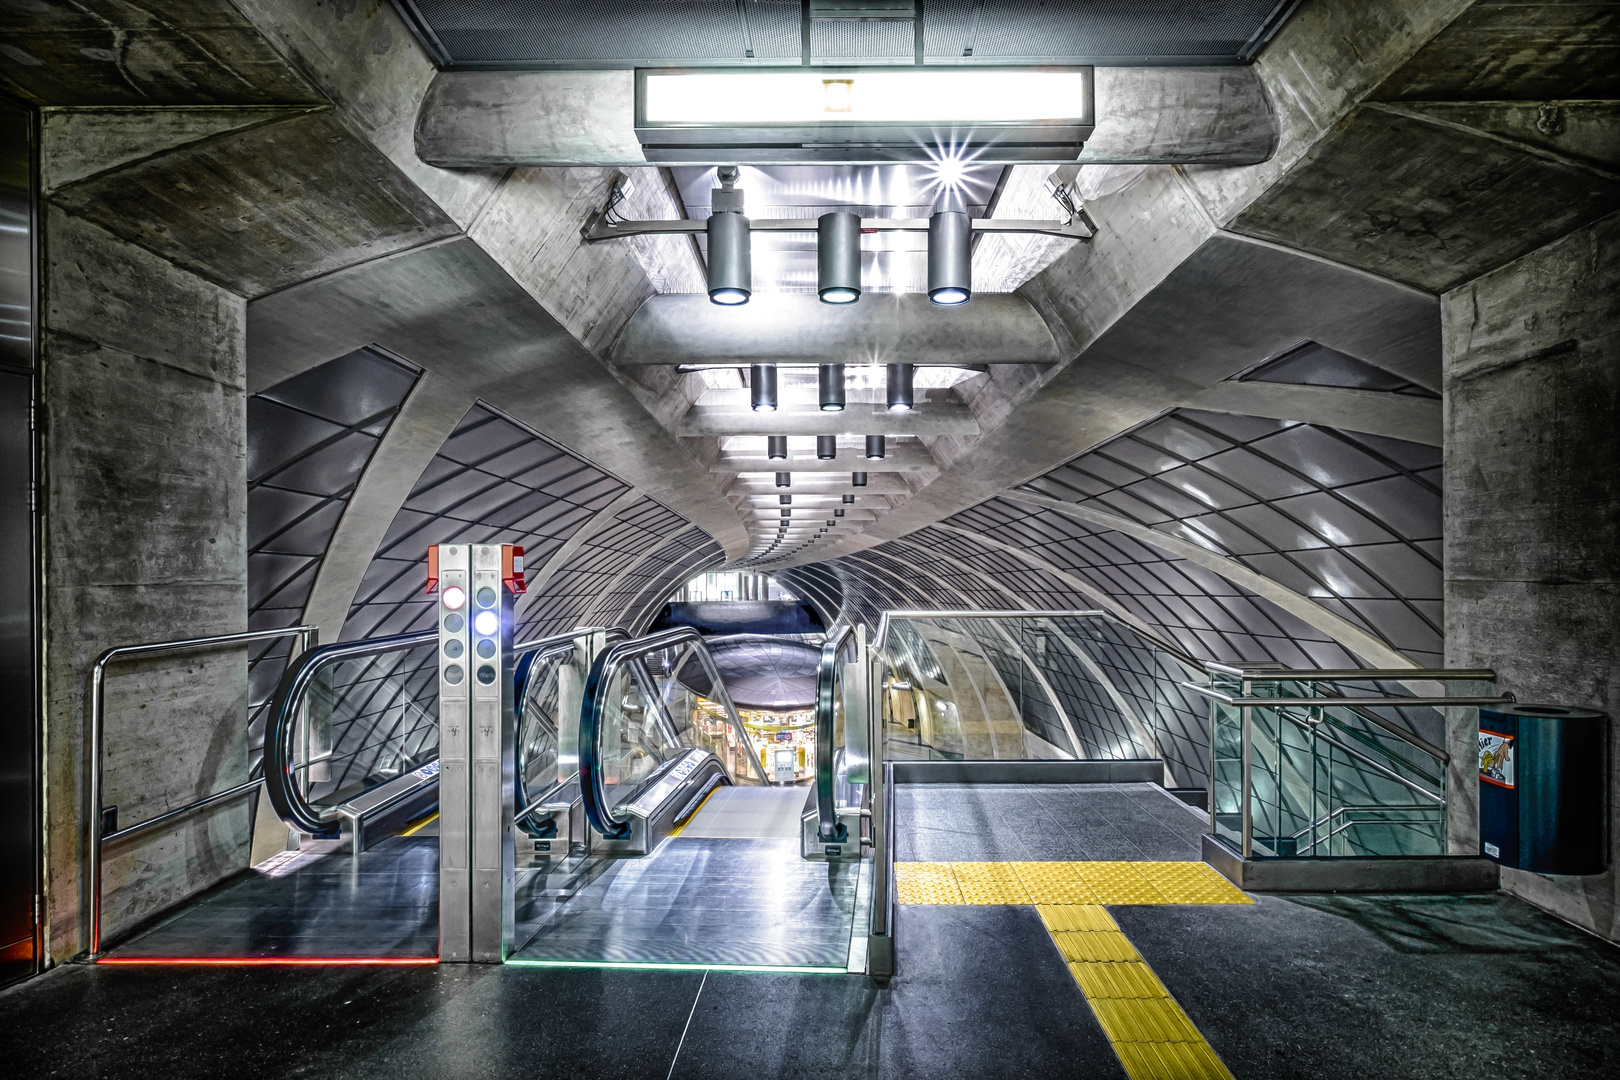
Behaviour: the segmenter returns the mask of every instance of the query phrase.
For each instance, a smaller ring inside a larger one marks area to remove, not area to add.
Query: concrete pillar
[[[55,207],[47,207],[44,225],[42,392],[47,915],[50,957],[58,963],[86,947],[90,906],[84,878],[89,822],[87,680],[95,656],[111,646],[239,631],[246,629],[245,314],[242,299]],[[116,806],[119,826],[134,824],[247,778],[245,653],[237,649],[117,665],[108,672],[105,803]],[[104,931],[109,936],[247,866],[252,804],[244,798],[106,849]]]
[[[1500,688],[1514,692],[1521,702],[1552,702],[1620,712],[1620,430],[1614,420],[1620,413],[1620,215],[1611,215],[1443,296],[1446,419],[1445,472],[1446,663],[1452,667],[1494,667]],[[1553,877],[1503,870],[1503,888],[1612,940],[1618,940],[1616,850],[1608,873],[1591,877]],[[1610,843],[1620,840],[1613,763],[1620,760],[1620,745],[1611,748]]]

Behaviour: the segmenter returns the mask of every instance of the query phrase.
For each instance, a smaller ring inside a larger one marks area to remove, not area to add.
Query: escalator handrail
[[[629,822],[615,818],[609,805],[602,768],[602,721],[620,669],[624,664],[681,645],[691,645],[712,686],[710,697],[723,707],[734,734],[762,783],[769,784],[752,742],[698,629],[685,625],[612,645],[598,654],[592,664],[584,689],[579,730],[579,751],[581,798],[588,822],[607,839],[621,839],[629,833]]]
[[[834,796],[834,723],[839,655],[854,629],[850,623],[836,624],[823,644],[817,679],[816,730],[816,793],[819,821],[818,834],[823,843],[842,843],[847,841],[847,829],[837,818]]]
[[[337,827],[337,809],[317,810],[303,797],[294,781],[294,747],[297,713],[314,677],[321,669],[346,660],[414,648],[438,641],[438,627],[427,630],[316,647],[301,653],[285,670],[268,709],[264,743],[264,770],[266,789],[275,810],[288,826],[315,835],[331,835]],[[555,646],[592,632],[604,632],[599,628],[581,628],[570,633],[514,644],[513,655]],[[610,636],[624,631],[613,628],[606,631]]]
[[[525,654],[534,656],[526,673],[531,673],[534,665],[553,655],[562,655],[573,650],[578,638],[598,634],[604,635],[606,642],[610,644],[630,639],[629,633],[621,627],[581,627],[567,633],[520,643],[513,646],[514,657]],[[573,781],[573,777],[560,778],[537,795],[529,797],[524,780],[524,760],[515,760],[514,774],[517,787],[518,803],[523,804],[514,817],[514,823],[520,823]],[[526,679],[514,687],[514,720],[516,728],[517,744],[521,745],[523,718],[529,688]]]
[[[294,780],[294,744],[298,711],[314,677],[324,667],[353,658],[406,650],[437,641],[440,633],[436,627],[432,630],[327,645],[308,650],[287,666],[278,685],[267,715],[263,752],[266,790],[277,813],[288,826],[320,837],[333,835],[337,827],[337,810],[317,811],[303,796]]]

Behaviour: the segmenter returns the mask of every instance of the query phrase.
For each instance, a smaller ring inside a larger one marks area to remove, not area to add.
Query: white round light
[[[499,617],[494,611],[482,611],[477,614],[473,621],[476,633],[486,636],[493,636],[499,628]]]
[[[969,299],[969,293],[965,290],[957,288],[941,288],[930,294],[930,299],[934,304],[944,306],[952,306],[964,303]]]
[[[750,297],[749,293],[739,289],[729,288],[714,289],[710,294],[710,298],[713,303],[723,305],[739,305],[747,303]]]
[[[906,412],[911,411],[912,407],[910,404],[902,403],[895,403],[888,406],[888,411],[895,412]]]
[[[458,610],[466,603],[466,592],[459,586],[450,586],[443,591],[442,602],[444,607],[450,610]]]
[[[858,291],[852,289],[838,288],[830,288],[820,292],[820,298],[824,303],[833,304],[846,304],[856,302],[860,295]]]

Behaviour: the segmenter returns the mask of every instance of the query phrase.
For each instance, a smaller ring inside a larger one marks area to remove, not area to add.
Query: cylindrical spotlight
[[[786,519],[790,517],[792,508],[782,507],[779,512],[781,518]]]
[[[786,436],[768,436],[768,459],[786,459],[788,455]]]
[[[898,363],[887,365],[887,406],[890,411],[898,412],[909,411],[914,407],[914,381],[915,365]],[[774,407],[774,378],[772,383],[773,391],[772,401]]]
[[[779,497],[779,504],[785,506],[790,505],[792,501],[792,497],[791,494],[781,494]]]
[[[791,486],[791,472],[777,472],[775,475],[775,486],[785,488]]]
[[[826,522],[826,527],[830,528],[836,525],[836,519],[828,519]]]
[[[846,511],[841,507],[839,507],[834,509],[835,518],[841,518],[846,515]]]
[[[733,306],[747,303],[751,294],[750,228],[748,219],[738,212],[726,211],[711,214],[707,221],[708,259],[708,292],[712,303]]]
[[[752,410],[758,412],[773,412],[777,410],[778,402],[778,385],[776,364],[753,364],[750,369],[750,389]]]
[[[967,302],[971,296],[971,220],[967,213],[953,210],[941,210],[930,217],[928,234],[927,285],[930,299],[935,305],[952,306]]]
[[[868,435],[865,439],[865,458],[872,460],[881,460],[885,458],[886,452],[886,440],[884,435]]]
[[[848,212],[830,212],[818,218],[818,292],[822,302],[832,304],[849,304],[859,300],[861,293],[861,220],[858,214]]]
[[[844,364],[820,364],[818,378],[819,402],[821,411],[836,412],[843,411],[846,404]]]
[[[852,472],[852,486],[857,487],[862,487],[867,486],[868,478],[868,474],[864,472]]]
[[[855,496],[852,494],[843,494],[841,500],[844,505],[851,505],[855,503]]]
[[[836,436],[816,436],[817,459],[822,460],[834,460],[837,455],[837,441]]]

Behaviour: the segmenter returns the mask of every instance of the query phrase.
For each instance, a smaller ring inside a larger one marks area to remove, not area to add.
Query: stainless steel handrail
[[[950,618],[1007,620],[1012,619],[1099,618],[1128,630],[1154,647],[1161,650],[1195,671],[1203,669],[1205,662],[1191,656],[1172,644],[1108,611],[1095,609],[1075,610],[1059,610],[1039,609],[1027,610],[1005,609],[979,610],[902,610],[882,612],[876,636],[871,645],[872,650],[880,650],[886,647],[889,627],[892,620],[902,619],[909,620]]]
[[[1184,681],[1179,685],[1207,698],[1235,707],[1270,707],[1300,704],[1338,706],[1457,706],[1513,703],[1517,700],[1509,691],[1496,696],[1419,697],[1384,696],[1380,697],[1319,697],[1297,698],[1255,697],[1231,697],[1202,684]]]
[[[848,841],[847,830],[838,819],[834,802],[834,724],[839,654],[854,631],[853,625],[839,622],[829,633],[823,645],[817,678],[816,734],[816,793],[818,812],[818,835],[824,843],[842,843]]]
[[[1436,669],[1424,668],[1396,669],[1294,669],[1261,665],[1247,666],[1226,664],[1208,660],[1199,662],[1205,671],[1214,671],[1255,682],[1299,681],[1413,681],[1417,680],[1438,681],[1494,681],[1497,673],[1490,669]]]
[[[581,797],[588,822],[602,835],[611,839],[624,836],[628,824],[614,816],[608,804],[601,766],[602,720],[620,665],[680,645],[690,644],[711,683],[711,697],[723,707],[740,747],[744,749],[762,783],[769,785],[763,766],[715,664],[696,627],[683,626],[612,645],[597,655],[586,680],[579,731]]]
[[[294,627],[115,647],[104,651],[94,663],[90,677],[91,721],[90,776],[90,803],[89,884],[92,906],[90,957],[93,961],[100,956],[102,936],[102,849],[105,842],[126,837],[224,800],[252,791],[263,780],[253,780],[174,809],[137,825],[103,835],[105,676],[109,664],[142,656],[209,649],[291,637],[300,638],[301,653],[317,639],[318,628],[310,624]]]

